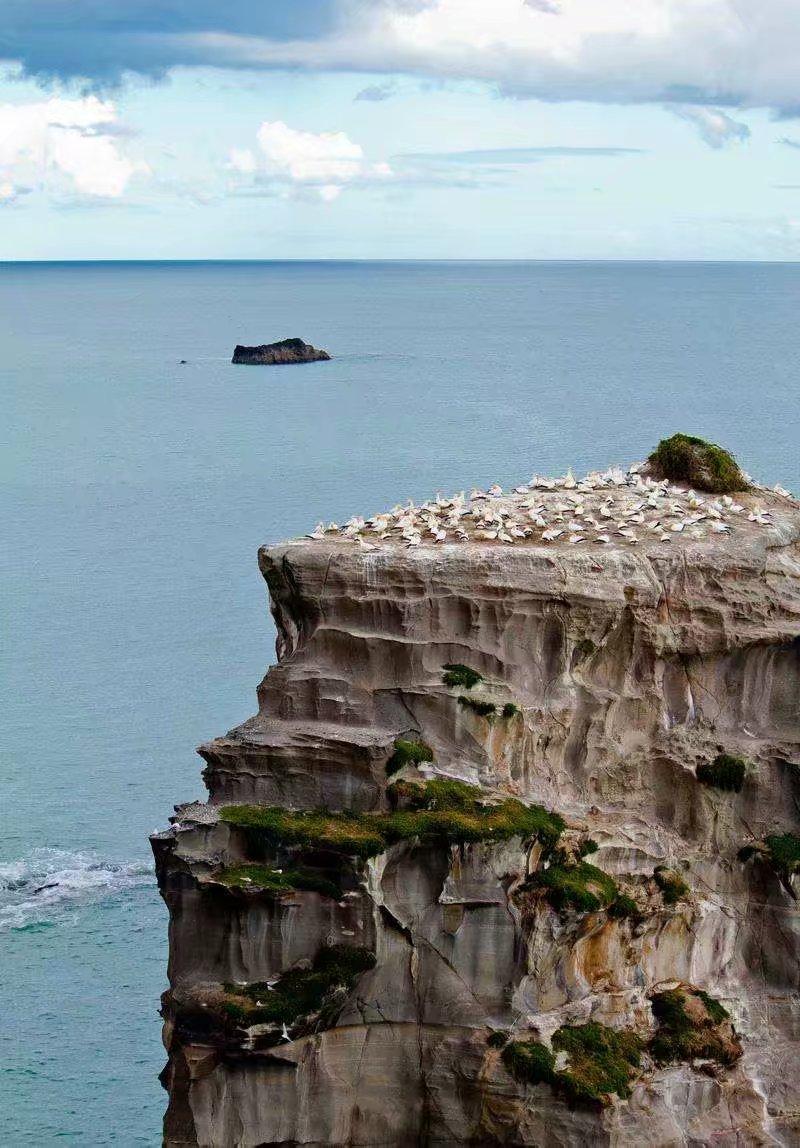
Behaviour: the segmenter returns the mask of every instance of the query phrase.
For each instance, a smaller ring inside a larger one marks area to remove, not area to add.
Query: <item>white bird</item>
[[[498,484],[494,484],[488,488],[488,494],[494,497],[498,497],[502,495],[502,488]]]
[[[558,537],[564,533],[564,529],[554,528],[543,530],[542,539],[546,541],[555,541]]]
[[[282,1025],[281,1039],[287,1042],[291,1042],[291,1038],[290,1036],[285,1021]]]

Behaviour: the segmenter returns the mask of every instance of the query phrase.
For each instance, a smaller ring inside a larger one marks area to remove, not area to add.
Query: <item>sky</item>
[[[336,0],[0,0],[0,259],[619,259],[800,260],[800,0]]]

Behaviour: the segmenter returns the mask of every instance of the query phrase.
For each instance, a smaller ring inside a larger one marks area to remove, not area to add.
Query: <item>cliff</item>
[[[756,488],[732,501],[611,471],[588,482],[535,480],[506,501],[498,493],[401,509],[259,552],[278,632],[278,662],[260,683],[258,715],[201,749],[210,802],[178,808],[171,829],[153,837],[159,884],[170,913],[169,989],[163,1000],[168,1106],[164,1142],[171,1146],[482,1144],[538,1145],[792,1145],[800,1141],[800,916],[795,898],[800,788],[800,506],[786,495]]]

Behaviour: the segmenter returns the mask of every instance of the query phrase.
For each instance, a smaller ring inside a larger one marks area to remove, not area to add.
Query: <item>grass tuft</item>
[[[729,1015],[721,1004],[703,991],[680,988],[656,994],[652,999],[653,1013],[659,1028],[649,1043],[649,1051],[657,1064],[666,1064],[698,1058],[714,1060],[724,1065],[730,1065],[741,1056],[741,1048],[729,1023]]]
[[[764,841],[743,847],[739,852],[739,860],[746,861],[752,856],[757,855],[767,862],[782,879],[787,880],[794,874],[800,871],[800,836],[789,833],[767,836]]]
[[[541,890],[549,903],[556,911],[561,912],[572,909],[581,912],[594,912],[610,905],[618,899],[618,889],[614,879],[598,868],[584,861],[569,865],[555,860],[548,867],[531,874],[526,883],[527,887]]]
[[[696,774],[697,780],[703,784],[729,792],[740,792],[744,782],[747,770],[747,764],[744,759],[725,753],[716,756],[712,762],[704,762],[697,767]]]
[[[482,675],[470,667],[462,664],[446,664],[443,668],[443,681],[446,686],[470,689],[483,680]]]
[[[552,1051],[544,1044],[534,1041],[513,1041],[504,1048],[502,1058],[506,1068],[515,1079],[528,1084],[552,1083],[555,1076],[555,1057]]]
[[[497,707],[494,703],[476,700],[461,694],[458,698],[458,704],[463,707],[471,709],[480,716],[488,718],[495,715],[497,711]]]
[[[656,866],[653,876],[655,881],[662,893],[663,899],[666,904],[674,904],[687,896],[690,892],[688,884],[674,871],[664,866]]]
[[[504,718],[510,718],[520,713],[520,708],[515,702],[508,702],[504,704],[500,715]]]
[[[434,761],[434,755],[430,746],[423,742],[398,738],[394,743],[394,752],[386,763],[386,773],[390,776],[410,764],[417,764]]]
[[[557,1030],[552,1039],[553,1050],[567,1052],[568,1062],[565,1070],[555,1071],[555,1054],[544,1044],[534,1041],[513,1041],[503,1049],[504,1065],[515,1079],[528,1083],[550,1083],[571,1105],[607,1106],[614,1093],[624,1098],[630,1095],[631,1084],[639,1069],[642,1045],[637,1035],[631,1030],[615,1030],[591,1021],[579,1026],[563,1026]]]
[[[491,1032],[487,1038],[487,1045],[492,1048],[497,1049],[503,1048],[507,1043],[509,1039],[509,1033],[504,1030],[496,1030]]]
[[[611,918],[616,919],[630,919],[634,921],[640,917],[639,909],[635,900],[627,894],[620,893],[608,907],[608,913]]]
[[[719,494],[745,491],[749,488],[747,481],[732,455],[721,447],[700,438],[679,433],[661,441],[648,460],[657,476],[676,482],[684,482],[697,489]]]

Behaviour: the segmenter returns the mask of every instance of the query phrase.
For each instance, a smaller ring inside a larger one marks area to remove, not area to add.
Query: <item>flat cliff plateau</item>
[[[163,997],[167,1146],[349,1145],[744,1146],[800,1144],[800,914],[796,900],[800,845],[800,503],[760,486],[725,500],[626,472],[588,479],[533,480],[510,496],[479,493],[316,530],[314,536],[259,551],[278,633],[277,661],[258,688],[259,714],[201,749],[210,801],[178,807],[170,828],[152,838],[160,889],[169,909],[169,990]]]

